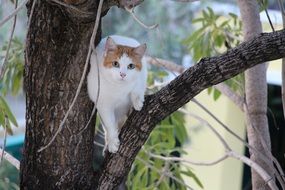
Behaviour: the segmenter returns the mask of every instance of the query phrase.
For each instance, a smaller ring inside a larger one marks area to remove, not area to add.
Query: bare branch
[[[154,65],[159,67],[163,67],[172,72],[176,72],[180,74],[184,72],[187,69],[182,66],[170,61],[162,59],[156,58],[154,58],[150,56],[146,56],[146,60],[149,64]],[[218,89],[222,94],[226,96],[242,110],[245,102],[243,98],[229,88],[226,84],[222,83],[220,83],[216,85],[215,84],[214,88]]]
[[[9,56],[9,52],[13,38],[16,24],[17,20],[17,14],[15,14],[12,27],[11,30],[10,37],[8,42],[8,46],[7,47],[5,56],[2,64],[0,70],[0,79],[2,79],[5,72],[6,68],[8,61],[7,63]],[[17,9],[18,1],[19,0],[16,0],[15,5],[15,10]]]
[[[201,108],[208,114],[217,122],[227,131],[232,135],[246,146],[250,150],[259,156],[259,158],[265,162],[269,162],[272,161],[268,159],[265,155],[255,148],[250,145],[243,139],[239,136],[227,126],[221,121],[208,109],[196,100],[195,101],[195,98],[193,102],[195,103]],[[275,163],[277,167],[278,170],[277,171],[274,167],[274,170],[277,176],[278,176],[280,172],[281,175],[282,176],[284,176],[282,169],[280,171],[280,167],[278,162],[276,161],[278,163]],[[275,158],[272,156],[269,158],[272,159],[274,162]],[[245,109],[246,112],[246,103],[244,107]],[[282,180],[280,180],[280,183],[282,183]]]
[[[229,86],[223,83],[220,83],[216,85],[213,87],[220,91],[223,95],[227,96],[232,102],[240,108],[240,110],[244,111],[244,106],[245,102],[243,98],[229,88]]]
[[[142,3],[144,0],[119,0],[120,6],[126,8],[131,9]]]
[[[141,21],[135,14],[134,12],[134,8],[131,8],[125,7],[125,10],[130,13],[132,17],[133,17],[136,22],[137,20],[137,24],[138,23],[143,27],[150,30],[155,28],[159,25],[157,24],[153,24],[155,25],[148,26]]]
[[[28,20],[27,28],[29,29],[30,27],[31,21],[34,11],[35,6],[37,2],[37,0],[34,0],[32,6]]]
[[[195,118],[199,120],[201,122],[207,125],[212,131],[224,146],[226,150],[225,149],[226,156],[225,154],[225,158],[230,157],[240,160],[244,163],[248,165],[256,171],[264,180],[271,188],[272,190],[276,190],[278,189],[273,179],[274,179],[274,176],[270,176],[262,167],[255,162],[246,157],[242,155],[240,155],[232,150],[227,143],[223,138],[216,130],[215,128],[202,118],[195,116]],[[192,116],[193,118],[193,115]]]
[[[3,24],[4,24],[16,15],[25,5],[28,1],[29,0],[24,0],[20,6],[16,9],[9,15],[4,18],[4,19],[0,21],[0,28],[1,28]]]
[[[164,175],[171,178],[182,185],[185,186],[191,190],[193,190],[193,188],[188,185],[184,182],[174,176],[170,173],[168,172],[164,172],[155,167],[144,160],[141,158],[139,157],[135,158],[144,164],[149,168],[157,172],[162,175]]]
[[[160,159],[166,161],[178,161],[187,163],[192,165],[205,166],[211,166],[219,163],[224,160],[228,158],[228,154],[227,156],[226,154],[219,158],[213,161],[203,162],[198,162],[192,161],[188,159],[177,157],[167,157],[154,154],[150,152],[145,151],[149,156],[155,158]]]
[[[19,160],[18,160],[11,155],[5,151],[4,150],[4,155],[3,152],[2,154],[3,150],[4,149],[0,148],[0,154],[1,158],[3,156],[5,160],[6,160],[14,166],[19,170],[20,168],[20,164]]]
[[[171,61],[166,60],[158,58],[156,58],[149,56],[147,56],[145,57],[147,62],[152,65],[160,67],[163,67],[170,71],[179,73],[179,74],[183,73],[186,69],[186,68]]]
[[[5,117],[4,132],[4,139],[1,156],[0,163],[0,167],[3,161],[5,150],[6,146],[7,134],[7,125],[8,119],[6,115]]]
[[[256,171],[260,176],[261,177],[262,177],[265,182],[266,185],[267,183],[272,190],[277,190],[279,189],[276,185],[274,181],[274,178],[267,173],[262,167],[255,162],[246,157],[242,155],[240,155],[233,151],[228,152],[226,153],[231,157],[239,160],[246,164]]]
[[[73,10],[78,13],[81,13],[78,15],[82,14],[91,16],[94,14],[91,12],[87,12],[80,9],[70,4],[68,4],[58,0],[50,0],[50,1],[60,5],[69,9]]]

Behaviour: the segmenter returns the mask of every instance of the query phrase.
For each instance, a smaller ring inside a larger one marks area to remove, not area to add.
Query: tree
[[[98,2],[78,0],[65,0],[65,6],[61,6],[58,1],[34,1],[28,3],[28,13],[32,15],[26,45],[25,84],[27,95],[26,136],[23,161],[21,163],[21,189],[36,189],[48,187],[52,189],[114,189],[128,172],[136,155],[156,124],[183,105],[204,89],[234,76],[250,67],[262,62],[280,58],[285,56],[284,50],[285,30],[268,34],[262,34],[236,48],[231,50],[220,56],[202,59],[199,63],[185,72],[157,93],[146,97],[146,102],[141,112],[132,112],[120,134],[122,144],[117,154],[107,154],[100,172],[93,176],[92,160],[94,129],[95,117],[85,131],[80,130],[86,125],[91,114],[93,105],[87,96],[85,83],[65,123],[65,127],[50,146],[39,153],[39,149],[49,143],[57,130],[75,95],[86,61],[89,49],[89,43],[94,25],[94,13],[101,9]],[[106,14],[108,9],[112,6],[130,7],[138,4],[142,1],[105,0],[102,9],[102,15]],[[96,36],[95,45],[100,41],[100,26]]]
[[[247,125],[247,133],[249,144],[254,147],[262,153],[267,156],[270,161],[271,149],[270,137],[267,118],[267,90],[266,71],[267,67],[265,63],[254,67],[250,69],[245,72],[245,97],[246,101],[244,106],[246,115]],[[243,22],[244,39],[248,40],[261,33],[262,32],[262,28],[259,15],[259,8],[257,0],[238,0],[238,4],[240,8],[241,15]],[[250,151],[250,156],[252,160],[258,163],[269,172],[271,176],[275,176],[274,175],[273,163],[267,162],[260,160],[258,155],[254,152]],[[264,182],[260,176],[252,169],[252,185],[253,189],[269,189],[269,187],[264,187]]]

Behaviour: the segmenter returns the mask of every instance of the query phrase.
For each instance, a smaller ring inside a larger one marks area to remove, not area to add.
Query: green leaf
[[[0,97],[0,106],[3,110],[6,115],[7,113],[8,118],[13,124],[14,125],[17,127],[18,127],[18,125],[15,117],[11,111],[8,105],[5,100],[1,95]]]
[[[197,19],[193,19],[192,22],[193,23],[197,23],[205,21],[205,19],[203,18],[195,18]]]
[[[189,177],[193,178],[194,181],[202,188],[204,188],[203,185],[199,179],[192,171],[188,169],[187,171],[181,171],[181,173]]]
[[[219,90],[215,89],[214,88],[213,95],[215,101],[221,96],[221,92]]]

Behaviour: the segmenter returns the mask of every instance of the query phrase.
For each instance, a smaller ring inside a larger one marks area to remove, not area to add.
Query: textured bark
[[[251,146],[254,147],[266,156],[267,155],[268,159],[271,160],[269,155],[271,148],[270,135],[268,127],[267,114],[267,92],[266,67],[265,63],[254,67],[250,69],[245,72],[245,93],[247,109],[246,111],[247,129],[248,141]],[[262,28],[259,15],[259,8],[258,4],[256,0],[238,0],[238,2],[240,9],[243,26],[244,37],[245,41],[249,40],[262,32]],[[250,150],[250,159],[257,163],[263,168],[274,178],[274,174],[273,163],[267,163],[261,160],[257,154]],[[251,170],[252,174],[252,186],[253,190],[270,189],[269,187],[265,185],[267,183],[253,170]],[[265,144],[260,140],[264,139]]]
[[[157,123],[182,106],[203,90],[213,85],[217,84],[238,74],[253,66],[263,62],[278,59],[285,56],[285,30],[268,34],[261,34],[245,43],[244,43],[220,56],[216,57],[202,59],[199,63],[187,70],[175,79],[169,84],[154,95],[147,96],[143,109],[139,112],[133,111],[122,129],[120,134],[121,146],[116,154],[107,154],[105,158],[103,166],[101,170],[97,175],[99,179],[97,186],[98,189],[114,189],[120,182],[130,169],[131,165],[140,149]]]
[[[94,118],[89,126],[83,133],[79,134],[79,130],[84,127],[90,117],[93,105],[88,97],[86,84],[84,84],[75,105],[66,122],[65,127],[57,137],[50,147],[41,152],[37,152],[39,148],[47,144],[55,133],[68,108],[74,97],[82,73],[88,50],[89,43],[93,27],[93,24],[85,24],[77,21],[69,17],[61,7],[53,5],[43,0],[39,0],[36,4],[30,27],[27,35],[26,48],[25,78],[26,100],[26,134],[24,146],[23,159],[21,163],[20,185],[21,189],[33,190],[44,189],[91,189],[94,179],[92,164],[93,164],[93,156]],[[100,32],[96,41],[99,42]],[[28,11],[30,11],[30,5],[28,5]]]

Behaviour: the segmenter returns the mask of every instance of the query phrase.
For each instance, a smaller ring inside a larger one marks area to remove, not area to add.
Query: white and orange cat
[[[87,77],[89,98],[95,103],[100,117],[102,121],[105,133],[105,146],[104,151],[107,150],[112,153],[114,153],[118,150],[120,143],[118,136],[120,128],[127,119],[127,115],[132,107],[138,111],[142,108],[144,100],[144,95],[146,88],[147,72],[146,63],[144,60],[144,54],[146,50],[146,44],[141,44],[135,40],[127,37],[113,35],[109,37],[102,39],[98,46],[96,48],[96,53],[92,53],[90,62],[91,66],[90,71]],[[98,88],[98,84],[100,85],[99,96],[97,101]],[[98,80],[98,70],[99,72],[99,83]]]

